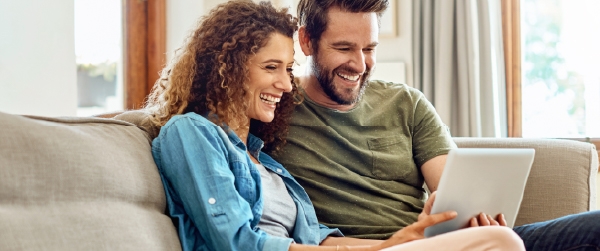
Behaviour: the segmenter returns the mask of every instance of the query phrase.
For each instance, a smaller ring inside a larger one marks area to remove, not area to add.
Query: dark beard
[[[337,89],[333,82],[335,72],[342,71],[352,73],[358,73],[351,68],[345,65],[342,65],[331,71],[327,68],[319,63],[319,58],[316,52],[313,57],[313,63],[311,69],[313,73],[316,77],[320,85],[324,92],[330,99],[338,104],[343,105],[349,105],[357,103],[361,98],[364,93],[367,86],[371,69],[367,68],[363,75],[360,76],[361,80],[359,89],[358,93],[354,96],[349,97],[345,97],[342,92],[349,94],[351,94],[352,90],[342,89]]]

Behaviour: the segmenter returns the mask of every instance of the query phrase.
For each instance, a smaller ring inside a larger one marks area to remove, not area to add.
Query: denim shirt
[[[317,245],[329,235],[343,236],[338,229],[330,229],[318,223],[312,203],[304,190],[283,166],[261,151],[264,142],[252,135],[248,135],[248,148],[234,132],[224,130],[202,116],[194,113],[174,116],[162,127],[159,135],[152,143],[152,152],[165,188],[168,212],[176,225],[183,250],[288,250],[293,239],[268,235],[257,227],[263,211],[263,196],[260,173],[246,153],[247,150],[268,169],[280,175],[287,187],[287,191],[293,199],[298,211],[294,229],[290,235],[297,244]]]

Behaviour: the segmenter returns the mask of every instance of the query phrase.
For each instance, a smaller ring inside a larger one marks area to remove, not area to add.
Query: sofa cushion
[[[146,110],[141,109],[137,110],[128,110],[114,116],[114,119],[123,121],[131,123],[137,126],[144,131],[145,131],[150,139],[153,139],[157,137],[160,131],[160,128],[153,124],[150,120],[150,114]]]
[[[152,158],[150,141],[146,133],[130,123],[111,119],[93,118],[55,118],[29,117],[0,113],[0,244],[4,250],[181,250],[176,231],[170,218],[164,213],[166,208],[165,194],[157,168]]]

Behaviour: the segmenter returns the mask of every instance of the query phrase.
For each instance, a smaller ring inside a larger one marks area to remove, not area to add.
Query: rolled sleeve
[[[289,248],[293,240],[289,238],[278,237],[268,236],[265,241],[264,244],[263,249],[264,251],[277,250],[289,250]]]
[[[319,224],[320,239],[319,243],[323,242],[326,238],[330,236],[337,237],[344,237],[344,236],[340,230],[336,228],[329,228],[326,226],[322,224]]]

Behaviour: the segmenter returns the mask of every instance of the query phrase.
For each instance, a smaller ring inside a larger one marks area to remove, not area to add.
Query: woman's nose
[[[291,92],[292,90],[292,83],[290,74],[287,71],[286,73],[281,75],[279,79],[280,80],[276,82],[275,87],[284,91],[285,92]]]

